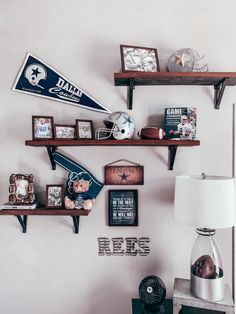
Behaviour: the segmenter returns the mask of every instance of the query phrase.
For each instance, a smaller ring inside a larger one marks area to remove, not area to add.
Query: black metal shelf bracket
[[[224,79],[219,83],[215,85],[214,86],[214,108],[216,109],[220,109],[220,105],[225,89],[225,88],[227,84],[227,80],[229,79],[224,78],[226,79]]]
[[[18,221],[20,224],[22,228],[22,232],[25,233],[27,232],[27,221],[28,215],[15,215],[15,216],[18,220]],[[74,233],[78,234],[79,232],[79,228],[80,216],[71,216],[73,220],[74,228]]]
[[[74,226],[74,233],[78,234],[79,232],[79,226],[80,216],[71,216],[73,220]]]
[[[178,146],[176,145],[171,145],[169,146],[168,147],[169,154],[168,159],[168,168],[169,170],[173,170],[175,160],[177,149]]]
[[[132,110],[133,104],[133,91],[135,88],[135,84],[134,79],[130,79],[129,81],[129,85],[127,87],[127,106],[129,110]]]
[[[28,217],[27,215],[23,215],[23,217],[20,216],[22,215],[16,215],[17,218],[22,228],[22,232],[25,233],[27,232],[27,217]]]
[[[56,164],[54,160],[53,155],[58,148],[57,146],[46,146],[47,151],[48,153],[52,168],[52,170],[56,170]]]

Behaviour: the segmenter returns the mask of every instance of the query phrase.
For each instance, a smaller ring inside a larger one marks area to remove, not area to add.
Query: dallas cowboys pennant
[[[110,111],[97,102],[97,101],[87,94],[81,89],[72,83],[66,78],[54,69],[39,59],[32,55],[33,54],[28,53],[26,57],[23,65],[13,87],[13,90],[25,93],[56,100],[89,109],[105,113],[110,113]]]

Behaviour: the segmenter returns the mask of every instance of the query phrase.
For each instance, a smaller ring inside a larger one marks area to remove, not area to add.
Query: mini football
[[[141,129],[140,136],[143,139],[156,139],[160,140],[163,139],[166,134],[164,130],[162,128],[154,127],[145,127]]]

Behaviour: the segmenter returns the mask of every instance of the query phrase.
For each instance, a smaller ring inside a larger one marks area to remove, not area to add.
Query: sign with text
[[[108,191],[109,203],[109,210],[108,214],[109,226],[138,226],[138,191],[136,190],[110,190]]]
[[[143,166],[128,166],[130,165],[124,166],[111,166],[107,165],[104,169],[105,173],[105,184],[108,185],[143,185],[144,183]]]
[[[112,112],[101,105],[101,104],[78,87],[53,68],[41,60],[29,53],[28,53],[20,70],[19,74],[13,87],[13,90],[28,94],[55,100],[62,102],[105,113],[109,113]]]

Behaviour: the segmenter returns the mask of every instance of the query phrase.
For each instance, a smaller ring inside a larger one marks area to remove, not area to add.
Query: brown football
[[[140,136],[143,139],[159,139],[159,140],[163,139],[166,133],[165,132],[162,128],[154,127],[145,127],[141,129]]]

